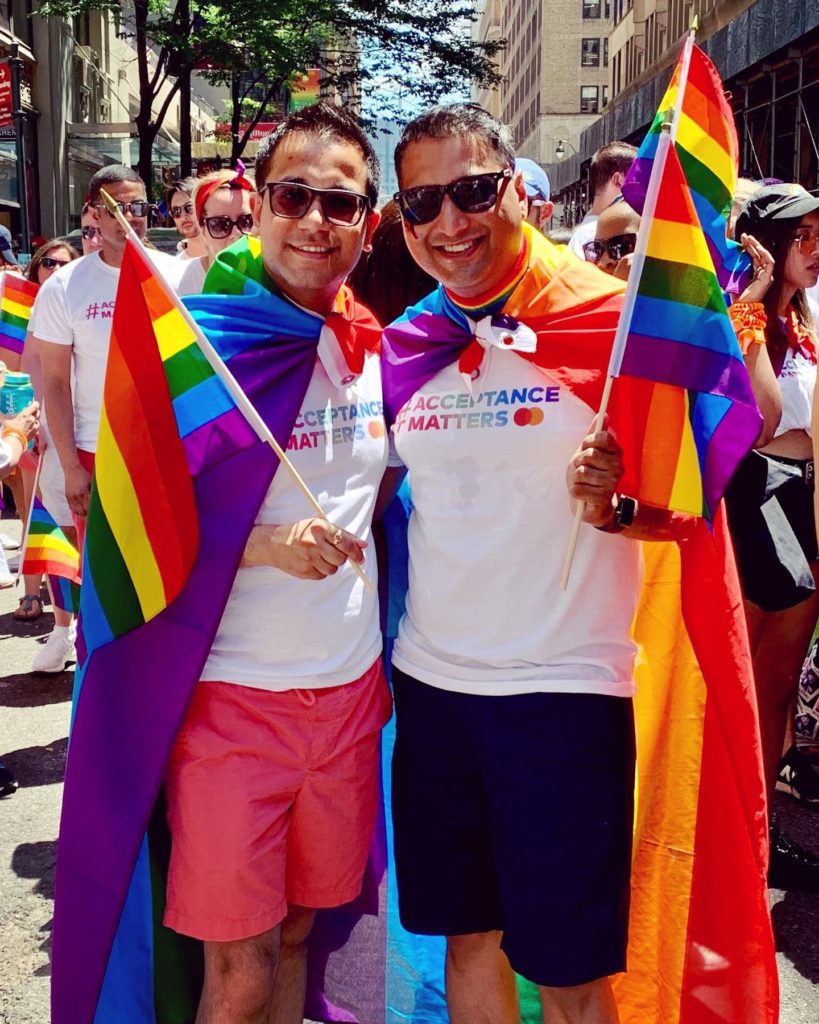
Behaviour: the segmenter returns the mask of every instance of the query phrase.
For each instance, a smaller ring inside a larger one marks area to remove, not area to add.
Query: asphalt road
[[[15,795],[0,801],[0,1024],[45,1024],[49,1019],[50,936],[52,916],[55,851],[70,710],[72,675],[34,676],[27,672],[38,645],[51,629],[52,619],[49,613],[33,624],[18,624],[10,617],[18,596],[15,590],[1,590],[0,595],[0,757],[15,772],[21,787]],[[817,1024],[819,1020],[819,896],[771,891],[782,993],[781,1024]],[[819,811],[809,812],[783,797],[778,806],[782,828],[819,855]],[[19,523],[4,519],[3,532],[19,537]],[[725,906],[720,912],[730,914],[732,908]]]

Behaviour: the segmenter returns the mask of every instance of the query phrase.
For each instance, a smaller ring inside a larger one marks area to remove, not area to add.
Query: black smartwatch
[[[632,525],[636,516],[638,507],[636,499],[621,494],[618,498],[614,511],[613,519],[608,523],[602,526],[596,528],[607,533],[619,533]]]

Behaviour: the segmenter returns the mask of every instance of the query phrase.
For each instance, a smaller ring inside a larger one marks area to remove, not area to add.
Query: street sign
[[[0,129],[13,125],[13,108],[12,91],[11,70],[8,62],[4,61],[0,63]]]

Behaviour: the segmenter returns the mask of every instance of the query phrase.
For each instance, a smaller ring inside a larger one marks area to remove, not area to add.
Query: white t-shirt
[[[583,250],[583,246],[589,241],[594,240],[596,233],[596,225],[599,218],[597,214],[587,213],[584,218],[574,231],[569,242],[569,247],[579,259],[584,260],[585,256]]]
[[[818,366],[800,350],[794,350],[789,348],[777,379],[782,399],[782,415],[774,436],[778,437],[792,430],[805,430],[810,436],[813,400]]]
[[[271,691],[324,688],[354,682],[374,663],[381,651],[377,596],[366,589],[348,564],[323,581],[301,580],[272,567],[240,567],[201,679],[224,681]],[[318,359],[288,445],[288,454],[331,522],[369,542],[363,568],[375,586],[377,578],[375,552],[370,535],[375,499],[387,461],[387,438],[384,424],[379,357],[367,356],[361,377],[344,387],[331,359]],[[286,524],[314,516],[286,469],[279,467],[256,520],[256,524]]]
[[[207,274],[204,257],[186,257],[185,266],[177,288],[178,294],[183,295],[201,294]]]
[[[112,319],[120,270],[103,262],[99,251],[75,260],[48,279],[38,292],[33,312],[37,338],[54,344],[72,346],[72,392],[76,448],[91,452],[96,450]],[[180,260],[163,253],[149,250],[149,257],[171,287],[176,289],[185,266]]]
[[[497,695],[537,692],[580,692],[627,696],[634,692],[633,667],[636,648],[629,636],[642,572],[638,543],[585,526],[581,533],[568,590],[561,591],[559,583],[574,518],[567,490],[566,471],[570,458],[590,426],[593,410],[514,352],[490,349],[470,392],[455,363],[437,374],[404,405],[393,428],[397,454],[409,469],[414,509],[409,524],[409,594],[392,660],[399,669],[426,683],[457,692]]]

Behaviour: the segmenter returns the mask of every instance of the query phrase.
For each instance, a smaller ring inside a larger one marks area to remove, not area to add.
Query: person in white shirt
[[[584,259],[583,247],[588,242],[594,239],[597,219],[602,212],[614,201],[621,192],[623,183],[637,152],[636,147],[624,142],[616,141],[607,144],[596,151],[592,158],[590,169],[590,186],[592,197],[592,206],[572,235],[569,246],[578,258]]]

